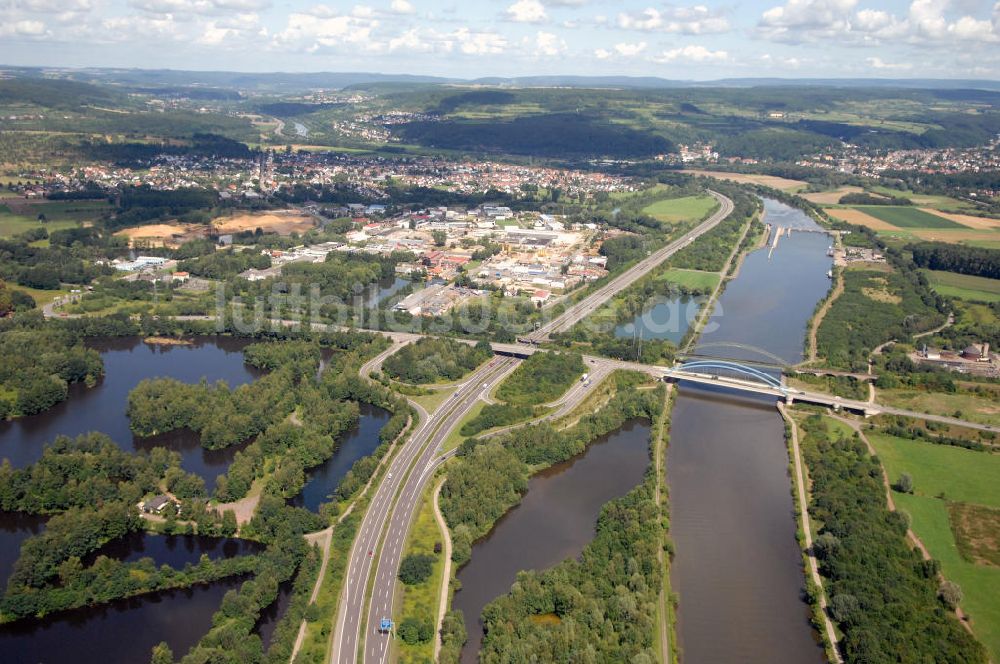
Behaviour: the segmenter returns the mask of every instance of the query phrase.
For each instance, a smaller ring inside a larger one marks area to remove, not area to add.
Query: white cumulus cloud
[[[391,11],[398,14],[411,14],[415,12],[415,9],[412,3],[407,0],[392,0],[390,7]]]
[[[663,51],[652,59],[661,64],[678,62],[695,63],[715,63],[724,62],[729,59],[729,54],[723,50],[712,51],[705,47],[700,45],[687,45],[689,46],[680,47]]]
[[[543,57],[554,57],[564,53],[567,49],[566,41],[555,34],[548,32],[540,31],[535,34],[532,44],[534,56]]]
[[[506,18],[514,22],[529,23],[540,23],[546,21],[548,18],[544,5],[538,0],[518,0],[507,7],[505,14]]]
[[[637,12],[630,13],[626,12],[619,13],[616,20],[617,27],[627,30],[654,31],[694,35],[698,34],[721,33],[730,31],[730,24],[725,16],[702,5],[691,7],[671,7],[661,10],[654,7],[649,7]]]
[[[18,20],[20,21],[4,22],[0,23],[0,36],[11,37],[41,37],[47,34],[46,26],[43,22],[36,20]]]

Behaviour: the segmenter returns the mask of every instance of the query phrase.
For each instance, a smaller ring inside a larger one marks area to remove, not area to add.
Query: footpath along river
[[[681,385],[672,414],[667,468],[671,503],[671,533],[676,551],[671,570],[672,589],[679,595],[677,639],[683,663],[806,664],[825,661],[823,652],[810,625],[795,520],[783,424],[772,399],[742,397],[721,388]],[[830,287],[826,251],[830,240],[820,230],[804,213],[775,201],[765,200],[768,222],[777,227],[798,229],[780,239],[777,249],[757,249],[747,257],[738,277],[727,285],[696,351],[714,357],[769,360],[752,346],[793,363],[801,360],[807,321]]]

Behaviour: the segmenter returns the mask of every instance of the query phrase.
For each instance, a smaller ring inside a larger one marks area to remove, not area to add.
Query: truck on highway
[[[585,372],[581,377],[580,381],[585,383],[587,382],[590,374]]]

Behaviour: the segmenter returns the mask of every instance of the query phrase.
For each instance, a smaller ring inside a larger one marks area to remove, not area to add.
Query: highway
[[[334,629],[332,645],[332,661],[343,664],[355,664],[360,646],[364,643],[362,662],[382,662],[388,657],[390,637],[375,631],[382,618],[391,618],[396,584],[396,576],[406,536],[424,486],[437,464],[437,449],[451,431],[486,392],[481,384],[491,385],[515,367],[518,360],[506,358],[491,363],[475,372],[466,383],[459,387],[451,398],[429,416],[422,412],[422,425],[397,454],[366,512],[353,547]],[[544,339],[550,334],[571,327],[692,241],[716,226],[733,211],[732,201],[716,192],[708,191],[720,204],[720,209],[699,225],[622,273],[530,335],[535,342]],[[555,404],[557,416],[567,412],[587,393],[587,385],[579,384]],[[368,374],[396,349],[422,335],[390,333],[395,345],[363,368]],[[513,344],[506,354],[525,357],[535,350],[531,345]],[[601,367],[602,377],[615,364],[592,357],[589,364]],[[365,597],[374,567],[374,578],[370,603],[365,610]]]
[[[733,204],[730,199],[710,189],[708,193],[720,203],[719,209],[706,220],[677,239],[652,254],[613,279],[584,299],[566,309],[561,315],[526,336],[535,341],[540,341],[548,338],[554,333],[567,330],[601,306],[610,298],[644,276],[651,270],[699,237],[721,223],[733,211]]]
[[[468,412],[485,391],[483,385],[491,386],[515,368],[520,361],[512,358],[500,358],[478,369],[456,391],[454,396],[444,403],[430,416],[422,414],[422,424],[396,454],[369,505],[360,525],[351,552],[333,634],[332,657],[335,662],[356,662],[359,647],[363,639],[366,645],[363,662],[382,662],[387,655],[389,636],[376,634],[375,630],[381,617],[391,617],[397,570],[407,532],[424,484],[429,477],[428,468],[436,456],[438,447],[450,431]],[[375,579],[369,611],[365,610],[366,592],[375,566]],[[370,370],[402,344],[398,344],[365,367]]]

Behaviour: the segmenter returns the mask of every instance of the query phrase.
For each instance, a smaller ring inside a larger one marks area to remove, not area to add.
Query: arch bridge
[[[697,359],[685,362],[680,362],[671,368],[663,368],[662,379],[666,381],[682,381],[706,385],[713,385],[744,392],[772,396],[790,405],[796,402],[809,403],[832,408],[836,410],[846,409],[868,416],[880,413],[879,408],[875,404],[791,388],[783,384],[781,377],[769,373],[755,366],[729,360],[711,359]]]

